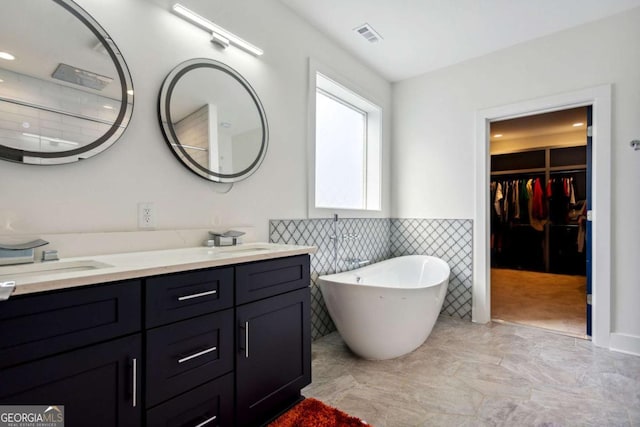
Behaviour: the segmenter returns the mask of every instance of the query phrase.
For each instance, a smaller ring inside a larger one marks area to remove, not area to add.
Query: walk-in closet
[[[586,294],[587,248],[588,248],[586,222],[588,191],[588,108],[583,107],[491,123],[491,176],[489,189],[491,228],[491,295],[493,319],[539,327],[579,337],[587,336]]]

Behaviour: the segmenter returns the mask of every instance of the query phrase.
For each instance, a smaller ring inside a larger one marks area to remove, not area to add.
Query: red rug
[[[298,404],[271,423],[268,427],[356,427],[370,426],[367,423],[355,417],[349,415],[320,401],[313,398],[307,398]]]

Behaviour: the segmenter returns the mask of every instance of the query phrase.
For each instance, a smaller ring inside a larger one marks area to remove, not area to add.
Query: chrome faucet
[[[47,245],[50,242],[40,239],[18,244],[8,244],[0,243],[0,265],[7,265],[27,263],[33,263],[35,259],[35,253],[34,249],[41,246]]]
[[[362,260],[356,257],[352,258],[348,258],[344,260],[347,264],[349,269],[353,269],[356,268],[361,267],[370,263],[370,260]]]
[[[338,267],[339,249],[341,242],[346,242],[360,239],[360,235],[356,233],[346,233],[340,234],[340,231],[338,214],[333,214],[333,235],[329,236],[329,238],[333,243],[333,267],[334,273],[338,273]],[[347,262],[347,268],[352,269],[369,263],[369,260],[361,260],[356,258],[344,260]]]
[[[228,230],[227,232],[221,233],[210,231],[209,234],[209,239],[205,241],[205,246],[209,247],[214,246],[218,247],[223,246],[236,246],[239,242],[238,238],[245,234],[244,232],[232,230]]]
[[[8,300],[12,293],[14,292],[15,288],[15,281],[6,281],[4,282],[0,282],[0,301],[4,301]]]
[[[58,251],[56,250],[43,250],[41,260],[42,262],[51,261],[57,261],[59,260]]]

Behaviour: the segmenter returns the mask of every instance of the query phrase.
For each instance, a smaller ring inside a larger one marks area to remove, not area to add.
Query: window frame
[[[308,177],[308,217],[329,217],[335,213],[344,216],[362,217],[380,214],[383,210],[383,164],[382,160],[383,146],[383,106],[373,98],[368,96],[359,88],[331,70],[310,58],[309,63],[309,112]],[[362,208],[349,209],[332,207],[316,206],[316,96],[318,90],[333,99],[356,111],[364,113],[365,121],[365,141],[364,152],[365,158],[363,163],[364,203]],[[318,74],[340,90],[346,92],[349,96],[341,96],[326,88],[318,86]]]

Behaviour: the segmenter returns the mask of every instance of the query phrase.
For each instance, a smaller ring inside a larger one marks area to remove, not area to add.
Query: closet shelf
[[[512,175],[535,174],[544,174],[546,169],[544,168],[532,168],[530,169],[519,169],[500,171],[491,172],[491,176],[508,175]]]
[[[549,170],[551,174],[568,174],[573,173],[586,172],[587,166],[583,164],[584,165],[576,165],[558,166],[550,167]]]

